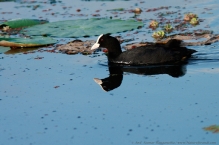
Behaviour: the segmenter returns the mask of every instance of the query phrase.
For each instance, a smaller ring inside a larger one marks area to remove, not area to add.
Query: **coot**
[[[185,48],[187,47],[180,47],[181,40],[172,39],[169,41],[164,45],[157,45],[159,44],[144,46],[138,47],[133,49],[122,52],[121,47],[119,41],[115,38],[107,34],[105,35],[101,34],[98,38],[95,44],[92,46],[91,50],[94,50],[99,48],[100,47],[106,48],[108,51],[108,55],[107,55],[109,64],[110,63],[115,63],[133,65],[146,65],[167,64],[177,64],[186,62],[196,50],[190,49]]]

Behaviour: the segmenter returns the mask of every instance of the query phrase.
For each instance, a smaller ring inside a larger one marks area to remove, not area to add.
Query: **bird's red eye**
[[[103,41],[103,38],[101,38],[100,41]]]

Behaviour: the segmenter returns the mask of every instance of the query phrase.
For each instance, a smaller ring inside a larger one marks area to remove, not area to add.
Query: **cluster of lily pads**
[[[157,31],[152,34],[152,37],[158,40],[164,38],[166,33],[169,33],[173,31],[174,29],[174,27],[170,24],[166,24],[163,28],[163,30],[161,30]],[[199,24],[198,16],[196,14],[192,13],[188,13],[184,15],[184,21],[187,22],[192,25],[195,26]],[[159,26],[159,22],[155,20],[152,20],[149,25],[149,29],[150,28],[154,30],[158,28]]]
[[[69,20],[64,21],[52,22],[51,23],[43,21],[30,19],[20,19],[8,21],[0,23],[0,46],[13,47],[35,47],[47,45],[57,43],[57,40],[53,38],[73,38],[97,35],[107,33],[114,33],[126,31],[138,28],[143,26],[143,22],[139,21],[132,20],[110,19],[104,18],[100,19],[96,18],[89,19],[85,19]]]

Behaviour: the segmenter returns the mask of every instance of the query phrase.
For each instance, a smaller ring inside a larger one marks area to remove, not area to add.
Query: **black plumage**
[[[102,47],[107,49],[108,51],[108,55],[107,55],[109,63],[116,63],[134,65],[145,65],[166,64],[177,64],[185,62],[190,58],[192,54],[196,52],[197,51],[192,49],[188,49],[185,47],[180,47],[181,41],[181,40],[172,39],[165,44],[166,45],[162,45],[154,44],[156,45],[143,46],[135,48],[122,52],[122,50],[119,41],[115,38],[109,35],[100,35],[97,41],[93,47],[91,48],[93,49],[97,49],[97,47]]]

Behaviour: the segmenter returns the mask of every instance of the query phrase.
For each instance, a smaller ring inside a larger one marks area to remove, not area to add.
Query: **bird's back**
[[[126,51],[125,51],[119,55],[116,59],[110,60],[111,62],[118,63],[128,64],[137,65],[141,64],[144,65],[156,64],[173,63],[179,63],[184,61],[188,59],[191,55],[191,54],[195,52],[195,50],[188,49],[184,47],[174,47],[156,46],[144,46],[136,48]]]

